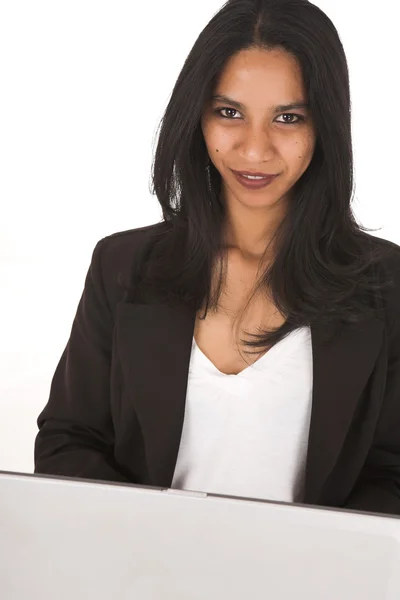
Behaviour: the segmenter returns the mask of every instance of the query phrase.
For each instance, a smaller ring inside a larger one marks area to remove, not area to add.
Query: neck
[[[230,198],[225,202],[226,212],[223,227],[223,243],[224,247],[236,249],[243,257],[251,261],[258,260],[265,256],[271,256],[273,251],[273,239],[278,227],[284,217],[286,210],[286,202],[278,202],[271,206],[259,208],[250,208]]]

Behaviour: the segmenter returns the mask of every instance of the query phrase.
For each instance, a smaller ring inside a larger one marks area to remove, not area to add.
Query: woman
[[[68,342],[53,377],[49,401],[39,417],[35,453],[35,472],[158,486],[385,513],[400,514],[400,246],[369,234],[357,223],[351,209],[353,185],[349,77],[345,55],[335,27],[322,11],[306,0],[229,0],[202,31],[182,68],[162,122],[153,171],[153,190],[163,209],[163,222],[107,236],[96,245]]]

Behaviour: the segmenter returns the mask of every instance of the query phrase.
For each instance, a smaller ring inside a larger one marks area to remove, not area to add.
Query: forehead
[[[248,49],[240,52],[230,57],[219,77],[214,92],[239,97],[245,104],[247,98],[253,102],[258,99],[264,104],[269,99],[278,103],[283,99],[291,100],[293,96],[300,98],[305,93],[300,64],[295,57],[281,49],[266,50],[256,49]]]

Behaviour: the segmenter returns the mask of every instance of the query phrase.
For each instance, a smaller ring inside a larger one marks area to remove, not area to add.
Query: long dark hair
[[[287,321],[281,327],[251,335],[255,340],[242,340],[245,346],[258,349],[248,354],[258,353],[272,346],[298,327],[311,324],[315,319],[357,322],[381,311],[381,303],[373,301],[389,281],[380,281],[374,266],[394,244],[365,233],[372,230],[357,223],[351,208],[353,188],[353,164],[349,75],[346,58],[337,30],[324,12],[307,0],[229,0],[200,33],[181,70],[162,120],[152,171],[152,189],[162,208],[164,220],[154,228],[154,235],[141,269],[141,283],[128,286],[128,294],[144,297],[146,288],[162,302],[184,304],[198,311],[204,307],[203,319],[209,311],[216,310],[224,279],[224,255],[221,242],[225,209],[220,197],[221,176],[209,159],[201,128],[202,111],[227,60],[234,54],[249,48],[273,49],[281,48],[295,56],[300,64],[317,134],[315,151],[310,165],[294,187],[293,200],[274,237],[275,257],[251,294],[264,290]],[[211,285],[217,262],[220,267],[218,286]]]

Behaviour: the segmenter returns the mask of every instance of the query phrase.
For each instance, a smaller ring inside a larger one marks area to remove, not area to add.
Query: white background
[[[137,2],[133,0],[4,1],[0,2],[0,199],[1,203],[0,244],[0,469],[33,472],[33,450],[37,416],[48,400],[51,378],[67,341],[94,247],[99,239],[111,233],[159,222],[162,214],[156,198],[149,193],[150,169],[156,141],[156,130],[186,56],[205,25],[222,6],[222,0]],[[397,108],[398,90],[398,27],[394,12],[396,0],[383,0],[376,11],[376,3],[338,0],[314,0],[334,22],[344,45],[350,68],[356,184],[355,214],[366,227],[383,227],[374,234],[400,243],[400,229],[397,225],[399,194],[397,181],[400,134],[400,119]]]

